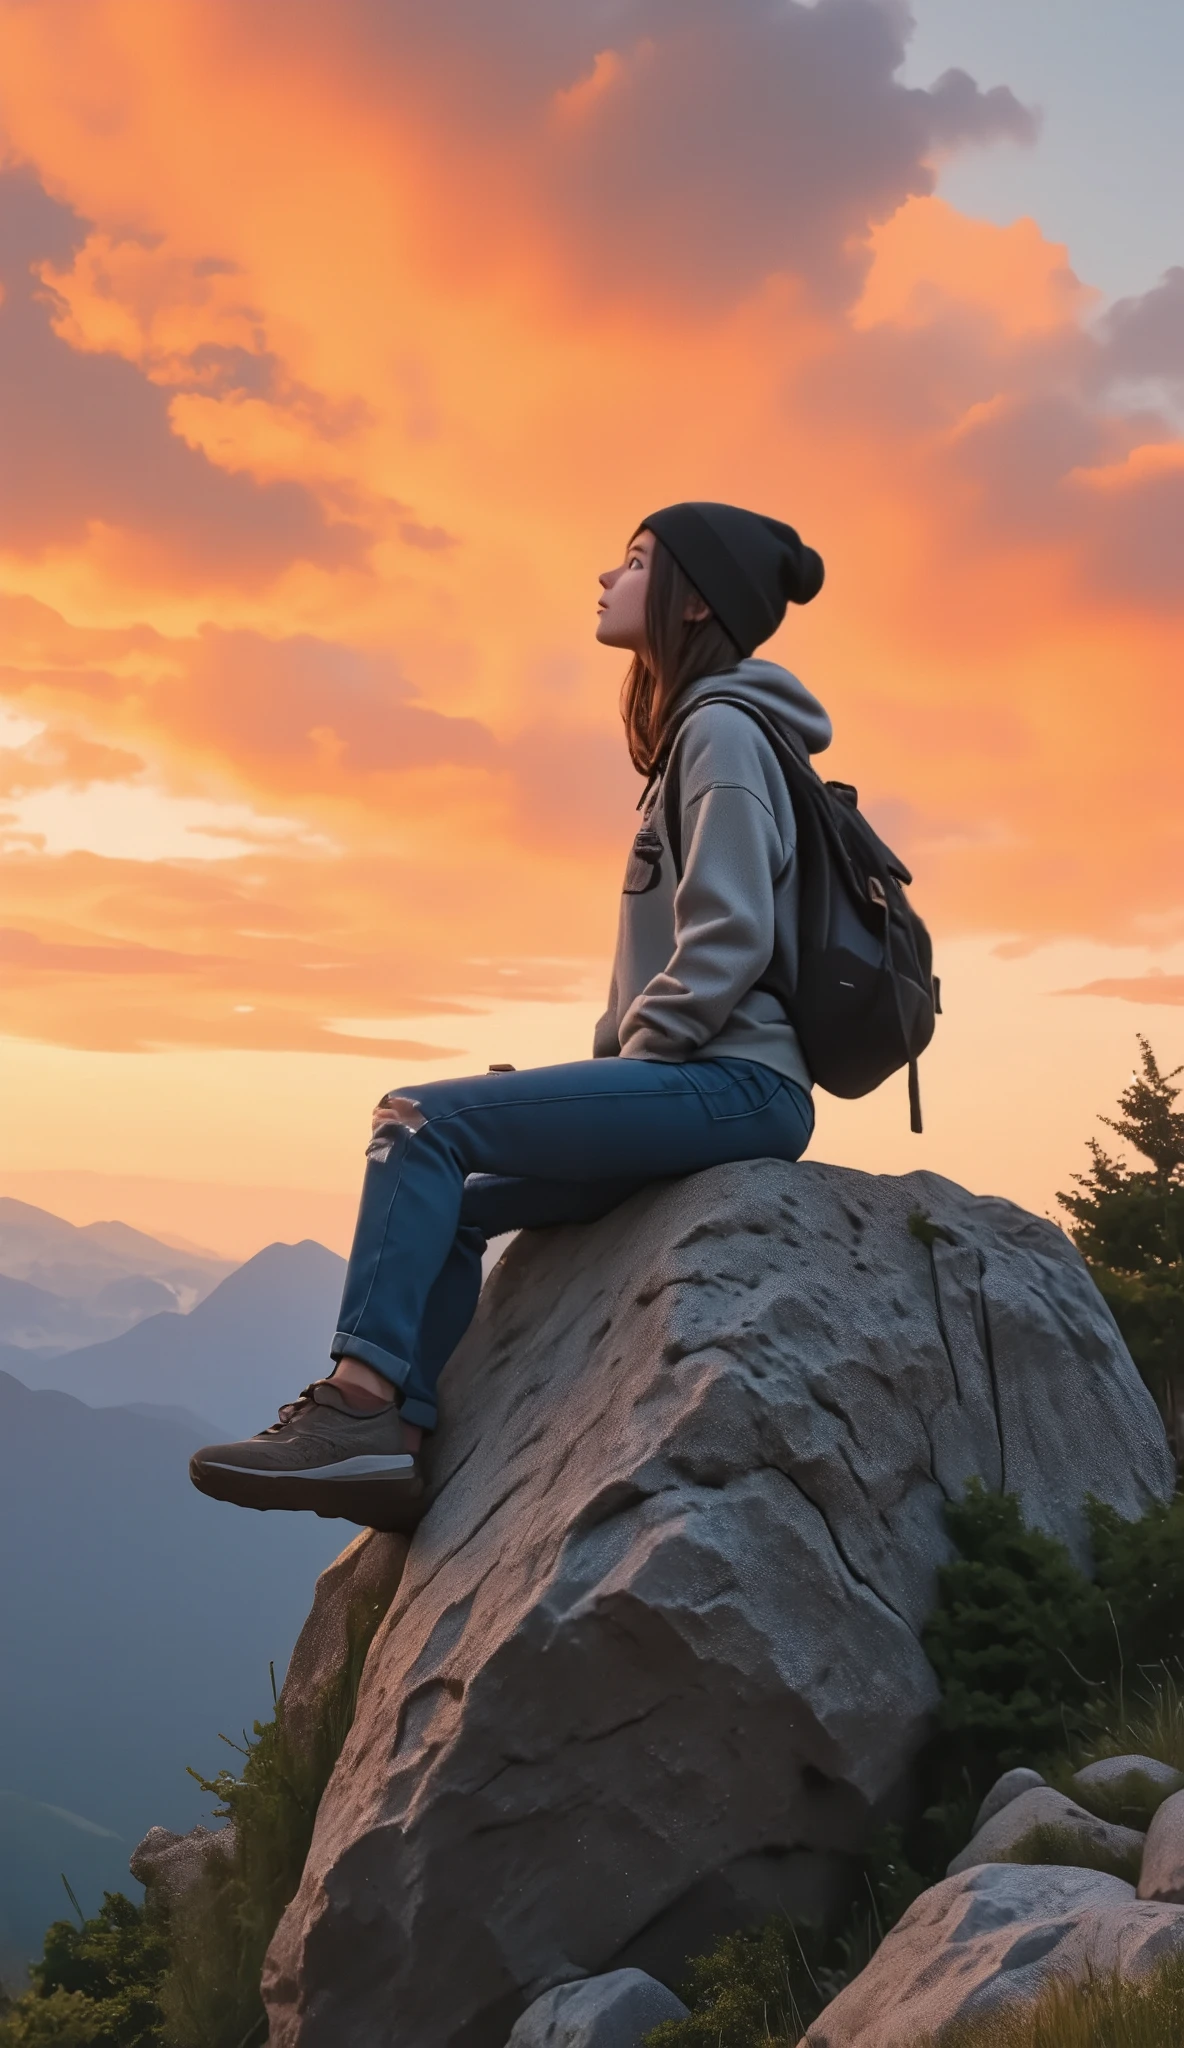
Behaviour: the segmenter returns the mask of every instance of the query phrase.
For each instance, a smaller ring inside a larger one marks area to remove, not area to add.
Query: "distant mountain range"
[[[335,1327],[346,1262],[312,1239],[291,1246],[271,1245],[234,1271],[188,1314],[156,1313],[114,1339],[49,1358],[27,1355],[15,1363],[11,1348],[3,1353],[0,1363],[30,1387],[60,1389],[94,1406],[145,1404],[182,1409],[228,1435],[252,1434],[272,1421],[281,1402],[292,1399],[308,1381],[329,1370],[328,1345]]]
[[[279,1679],[310,1602],[315,1575],[355,1533],[351,1526],[310,1516],[250,1513],[208,1501],[187,1482],[187,1459],[209,1430],[159,1412],[173,1402],[223,1424],[259,1427],[323,1360],[343,1263],[317,1245],[273,1247],[235,1274],[190,1316],[159,1316],[115,1342],[73,1356],[91,1395],[105,1397],[122,1372],[129,1388],[167,1379],[149,1413],[91,1406],[60,1391],[34,1391],[0,1370],[0,1888],[0,1973],[15,1983],[14,1957],[35,1953],[47,1922],[69,1911],[58,1873],[65,1871],[87,1912],[96,1909],[102,1886],[136,1892],[125,1867],[130,1849],[153,1822],[183,1830],[208,1813],[208,1801],[185,1771],[189,1764],[211,1777],[230,1757],[218,1733],[234,1738],[270,1712],[269,1659]],[[64,1369],[65,1361],[31,1361],[39,1370]]]
[[[242,1266],[160,1241],[115,1221],[78,1227],[28,1204],[0,1198],[0,1699],[0,1977],[13,1986],[51,1919],[69,1912],[62,1871],[89,1912],[106,1888],[138,1892],[126,1871],[129,1851],[151,1823],[188,1828],[209,1809],[186,1765],[211,1776],[229,1759],[218,1733],[234,1738],[270,1711],[269,1660],[279,1679],[309,1605],[316,1573],[352,1538],[353,1526],[306,1516],[253,1514],[210,1503],[188,1484],[187,1459],[203,1441],[260,1430],[308,1381],[326,1371],[345,1262],[319,1244],[272,1245]]]
[[[194,1249],[169,1245],[115,1220],[77,1226],[32,1205],[7,1197],[0,1198],[0,1342],[43,1351],[63,1351],[118,1336],[146,1317],[161,1311],[186,1311],[202,1300],[234,1269],[234,1263]]]

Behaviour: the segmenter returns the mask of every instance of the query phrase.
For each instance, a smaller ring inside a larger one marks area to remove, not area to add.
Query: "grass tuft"
[[[1137,1884],[1142,1856],[1142,1843],[1133,1845],[1127,1850],[1107,1850],[1104,1845],[1092,1843],[1085,1834],[1071,1827],[1056,1823],[1045,1822],[1034,1825],[998,1860],[1027,1865],[1047,1865],[1091,1869],[1120,1878],[1132,1885]]]
[[[1113,1756],[1141,1753],[1170,1765],[1184,1776],[1184,1692],[1179,1661],[1174,1660],[1139,1667],[1132,1682],[1128,1679],[1096,1713],[1094,1725],[1078,1749],[1077,1762],[1081,1764]]]
[[[1107,1785],[1077,1785],[1074,1772],[1081,1766],[1077,1759],[1063,1759],[1048,1768],[1048,1783],[1100,1820],[1145,1832],[1158,1808],[1176,1787],[1157,1783],[1141,1771],[1136,1770]]]
[[[1056,1980],[1032,2005],[1012,2007],[992,2018],[945,2029],[936,2043],[919,2043],[916,2048],[1172,2048],[1184,2038],[1184,1957],[1180,1955],[1137,1984],[1114,1977],[1095,1978],[1077,1986]]]

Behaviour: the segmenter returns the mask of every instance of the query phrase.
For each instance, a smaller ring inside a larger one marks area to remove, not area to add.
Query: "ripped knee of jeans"
[[[366,1157],[378,1163],[384,1163],[398,1144],[423,1128],[427,1120],[419,1103],[409,1097],[389,1093],[381,1099],[374,1112],[372,1138],[367,1148]]]

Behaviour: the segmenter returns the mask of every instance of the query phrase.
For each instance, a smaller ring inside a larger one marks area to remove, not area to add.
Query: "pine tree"
[[[1092,1164],[1086,1174],[1072,1176],[1078,1191],[1057,1196],[1073,1219],[1072,1234],[1117,1322],[1141,1374],[1159,1404],[1179,1458],[1184,1458],[1184,1113],[1174,1107],[1183,1090],[1173,1086],[1184,1066],[1162,1074],[1149,1041],[1139,1036],[1140,1066],[1119,1099],[1119,1116],[1099,1119],[1150,1166],[1134,1168],[1111,1156],[1095,1138],[1088,1141]]]

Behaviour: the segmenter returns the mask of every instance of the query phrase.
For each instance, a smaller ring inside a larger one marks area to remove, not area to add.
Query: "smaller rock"
[[[1083,1868],[987,1864],[947,1879],[919,1897],[889,1933],[866,1968],[839,1994],[810,2027],[800,2048],[906,2048],[941,2037],[947,2027],[986,2020],[1000,2011],[1032,2003],[1054,1977],[1077,1983],[1114,1974],[1136,1981],[1170,1957],[1184,1955],[1184,1911],[1171,1905],[1137,1901],[1133,1888],[1117,1878]]]
[[[375,1619],[385,1614],[397,1590],[410,1545],[407,1536],[366,1529],[317,1578],[312,1607],[294,1647],[278,1701],[286,1732],[297,1751],[311,1753],[317,1741],[322,1696],[348,1659],[354,1632],[372,1633]]]
[[[193,1888],[212,1859],[219,1858],[229,1861],[235,1850],[235,1828],[232,1823],[214,1832],[199,1825],[184,1835],[156,1826],[152,1827],[133,1851],[129,1861],[130,1874],[149,1890],[155,1890],[173,1902]]]
[[[1129,1778],[1137,1776],[1146,1780],[1153,1786],[1171,1792],[1184,1787],[1184,1774],[1157,1759],[1141,1755],[1127,1755],[1099,1759],[1074,1773],[1072,1782],[1084,1791],[1119,1787]]]
[[[1184,1904],[1184,1789],[1171,1795],[1159,1806],[1150,1823],[1146,1838],[1137,1892],[1138,1898],[1174,1904]]]
[[[664,2020],[687,2018],[687,2008],[664,1984],[640,1970],[627,1968],[554,1987],[533,2002],[515,2023],[507,2048],[638,2048],[646,2034]]]
[[[977,1834],[981,1828],[1008,1804],[1023,1793],[1041,1786],[1046,1782],[1040,1773],[1028,1767],[1015,1767],[999,1777],[983,1799],[973,1825],[973,1833]]]
[[[1037,1829],[1055,1828],[1061,1836],[1071,1836],[1078,1852],[1095,1868],[1094,1858],[1108,1866],[1138,1858],[1145,1840],[1139,1832],[1100,1819],[1046,1784],[1019,1794],[979,1830],[965,1849],[948,1864],[947,1877],[981,1864],[1034,1860],[1053,1864],[1065,1862],[1065,1845],[1036,1860],[1022,1854],[1026,1839]]]

